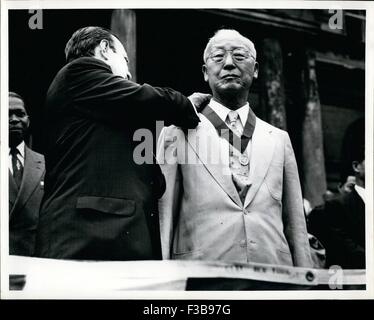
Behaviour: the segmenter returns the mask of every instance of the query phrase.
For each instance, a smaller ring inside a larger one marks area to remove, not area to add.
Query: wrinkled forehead
[[[225,33],[218,34],[211,39],[206,49],[206,53],[210,53],[213,50],[220,49],[224,49],[229,50],[237,48],[243,48],[247,50],[256,58],[256,51],[253,42],[241,35],[234,32],[223,32]]]

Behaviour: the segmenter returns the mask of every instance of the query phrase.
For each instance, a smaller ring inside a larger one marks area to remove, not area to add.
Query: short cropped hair
[[[10,90],[9,94],[9,98],[14,97],[12,98],[16,98],[20,99],[25,105],[24,99],[18,94],[14,92],[11,92]]]
[[[27,114],[27,111],[25,99],[15,92],[11,92],[10,90],[9,94],[9,98],[14,97],[12,98],[17,98],[23,102],[23,106]]]
[[[25,99],[17,93],[15,92],[9,91],[9,98],[16,98],[22,101],[23,102],[23,106],[25,110],[27,116],[29,116],[26,105]]]
[[[87,26],[79,29],[75,31],[67,43],[65,49],[65,53],[66,61],[70,62],[80,57],[90,56],[94,56],[94,49],[99,45],[102,40],[107,40],[111,49],[115,50],[113,37],[117,37],[111,31],[105,28],[96,26]]]
[[[256,55],[257,55],[255,47],[252,41],[242,35],[237,31],[233,29],[218,29],[220,30],[216,31],[213,37],[209,39],[209,40],[203,54],[203,58],[204,62],[206,62],[208,57],[209,48],[213,43],[215,39],[223,35],[227,35],[238,36],[242,38],[247,45],[248,48],[255,59],[256,59]]]

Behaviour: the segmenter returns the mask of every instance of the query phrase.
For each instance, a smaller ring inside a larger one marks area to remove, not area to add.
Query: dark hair
[[[67,43],[65,47],[65,53],[66,61],[69,62],[80,57],[89,56],[94,56],[94,49],[99,45],[102,40],[107,40],[111,49],[115,50],[113,38],[114,34],[109,30],[105,28],[94,26],[87,26],[79,29],[75,31]]]

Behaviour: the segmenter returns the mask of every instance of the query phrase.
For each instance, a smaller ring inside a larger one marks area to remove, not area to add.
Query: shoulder
[[[96,58],[92,57],[82,57],[76,59],[69,63],[65,66],[66,70],[72,70],[82,68],[87,69],[100,69],[109,71],[111,70],[109,66],[107,64],[100,60]]]
[[[260,119],[261,118],[256,117],[256,127],[258,127],[264,130],[272,131],[273,132],[279,134],[283,134],[281,135],[287,134],[287,132],[272,125],[265,121]]]
[[[32,158],[38,162],[43,163],[44,165],[45,161],[44,155],[41,154],[31,149],[27,146],[25,146],[26,155],[27,157],[27,154],[31,156]]]
[[[280,129],[264,121],[257,117],[256,118],[256,123],[255,132],[256,130],[259,132],[267,132],[271,134],[273,136],[278,138],[282,140],[288,139],[289,141],[289,136],[287,132],[287,131]]]
[[[330,199],[325,202],[325,208],[326,214],[330,217],[334,217],[334,219],[340,219],[343,215],[347,206],[347,201],[350,196],[349,194],[339,194],[337,195],[331,199]]]
[[[57,74],[55,80],[59,80],[67,78],[70,79],[74,79],[74,75],[75,76],[83,77],[86,73],[92,75],[92,73],[102,74],[106,73],[108,74],[112,74],[110,67],[102,61],[98,59],[91,57],[83,57],[75,59],[71,62],[66,64]]]

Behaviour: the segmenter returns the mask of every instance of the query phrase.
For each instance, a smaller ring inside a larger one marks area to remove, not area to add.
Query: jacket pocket
[[[265,178],[265,183],[268,189],[270,194],[274,199],[279,201],[282,197],[283,181],[283,171],[284,169],[283,164],[273,163],[269,166],[268,172]]]
[[[132,216],[135,211],[136,205],[135,200],[104,197],[90,196],[82,196],[77,198],[76,209],[90,209],[101,212],[105,213],[118,215],[125,216]]]

